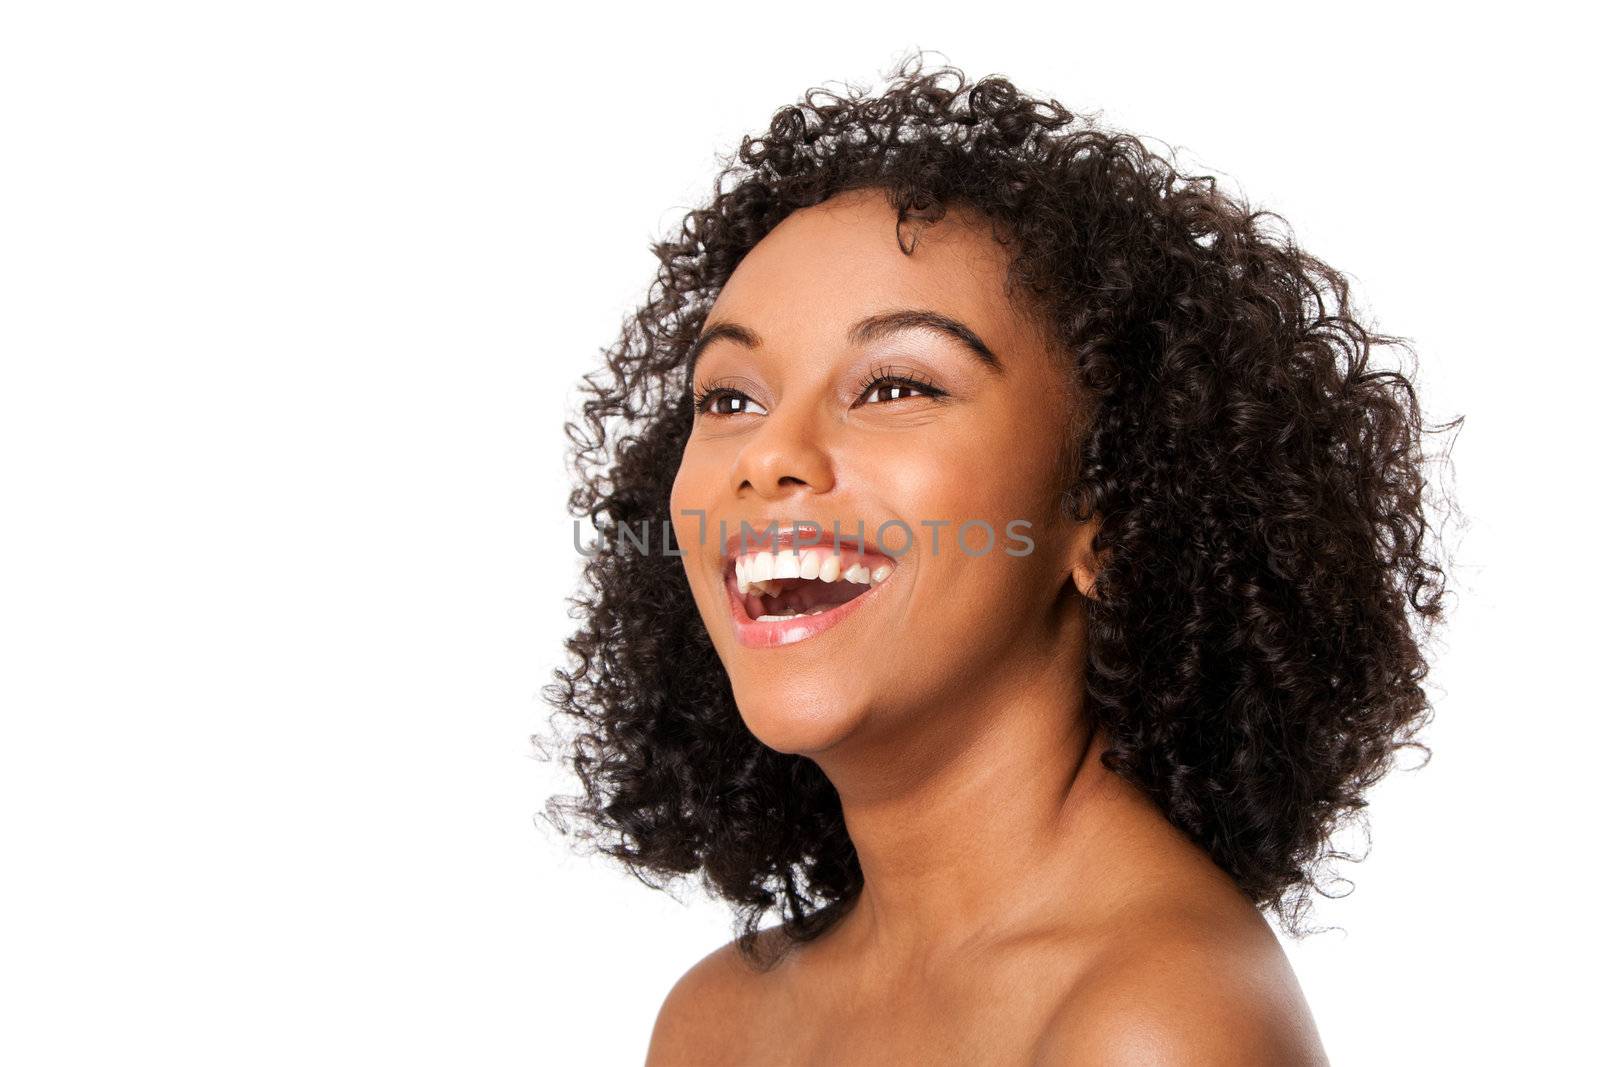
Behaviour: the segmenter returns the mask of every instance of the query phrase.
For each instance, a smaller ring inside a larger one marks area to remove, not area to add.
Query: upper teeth
[[[860,561],[847,565],[833,548],[818,547],[802,549],[787,549],[774,553],[770,551],[756,551],[738,557],[734,563],[739,593],[744,594],[753,589],[764,594],[772,591],[771,583],[783,578],[806,578],[831,583],[841,579],[863,585],[880,583],[892,573],[893,565],[885,562],[872,569]]]

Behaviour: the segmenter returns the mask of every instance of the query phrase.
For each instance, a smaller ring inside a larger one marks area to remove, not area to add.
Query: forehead
[[[994,345],[1015,346],[1026,332],[1004,290],[1010,255],[990,234],[990,222],[974,211],[952,203],[937,223],[909,219],[902,230],[908,243],[915,238],[912,254],[903,253],[896,237],[896,213],[882,189],[850,190],[787,216],[744,257],[716,299],[707,320],[738,319],[774,336],[837,336],[865,313],[899,307],[925,307],[959,318]]]

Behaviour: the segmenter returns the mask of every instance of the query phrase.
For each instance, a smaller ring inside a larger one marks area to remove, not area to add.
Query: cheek
[[[1056,490],[1059,474],[1053,452],[1042,435],[1027,442],[1015,434],[979,433],[949,440],[894,464],[895,508],[914,527],[918,541],[919,597],[933,597],[938,611],[919,610],[918,616],[942,628],[957,618],[965,620],[958,629],[985,647],[1033,619],[1054,599],[1062,524]],[[961,541],[962,523],[969,524]],[[945,522],[935,529],[932,519]]]
[[[679,545],[685,548],[695,544],[700,534],[702,517],[689,512],[708,510],[710,501],[706,464],[700,461],[692,445],[685,451],[674,478],[669,498],[670,519]]]
[[[700,561],[711,539],[707,526],[708,498],[695,476],[695,469],[685,458],[686,462],[680,466],[674,480],[669,499],[669,515],[676,547],[681,554],[676,561],[683,569],[691,590],[698,602],[705,594],[698,579],[701,568]]]
[[[684,543],[685,526],[684,519],[694,517],[682,515],[689,492],[683,468],[680,464],[671,487],[669,498],[669,517],[680,545]]]
[[[953,435],[918,449],[906,449],[877,463],[866,481],[885,489],[883,499],[916,529],[919,539],[933,531],[922,520],[948,520],[951,525],[940,529],[940,546],[952,538],[958,525],[968,520],[982,520],[992,526],[997,540],[1005,539],[1005,525],[1013,519],[1028,519],[1036,527],[1052,516],[1056,472],[1051,464],[1039,461],[1037,446],[1025,450],[1008,441],[982,441]],[[968,534],[974,551],[980,551],[986,535],[976,527]]]

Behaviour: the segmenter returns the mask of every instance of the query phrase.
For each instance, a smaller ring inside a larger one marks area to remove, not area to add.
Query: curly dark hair
[[[788,214],[852,188],[881,188],[906,223],[964,203],[991,219],[1012,256],[1008,280],[1071,355],[1093,410],[1064,452],[1077,466],[1062,504],[1076,520],[1099,515],[1097,599],[1088,601],[1087,710],[1109,739],[1104,765],[1132,782],[1294,936],[1324,862],[1355,857],[1332,846],[1336,829],[1364,822],[1362,793],[1390,769],[1433,714],[1424,686],[1426,638],[1443,611],[1444,569],[1429,511],[1425,426],[1410,377],[1369,364],[1374,348],[1411,346],[1364,326],[1350,306],[1347,278],[1297,247],[1282,218],[1219,191],[1214,177],[1186,175],[1139,140],[1024,94],[1001,75],[969,81],[953,66],[927,71],[915,52],[893,71],[886,92],[809,90],[721,163],[709,206],[689,210],[676,237],[652,244],[661,265],[645,304],[628,318],[602,369],[584,376],[582,423],[567,423],[576,482],[569,508],[599,527],[662,525],[693,417],[686,359],[715,297],[745,255]],[[677,556],[633,550],[614,539],[586,561],[566,666],[544,696],[580,730],[562,743],[585,793],[545,804],[558,830],[595,843],[652,887],[692,871],[742,915],[737,944],[753,960],[761,915],[777,904],[790,942],[815,938],[841,917],[863,885],[836,791],[812,759],[768,749],[745,727]]]

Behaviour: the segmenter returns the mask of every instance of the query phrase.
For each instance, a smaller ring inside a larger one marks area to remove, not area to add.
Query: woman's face
[[[1060,514],[1063,445],[1072,431],[1076,401],[1038,328],[1017,313],[1002,290],[1008,260],[982,220],[954,205],[938,223],[922,226],[910,257],[897,246],[894,211],[881,191],[849,192],[789,216],[744,257],[709,312],[692,378],[701,403],[672,491],[672,519],[689,583],[747,726],[762,742],[779,751],[814,754],[858,732],[885,736],[919,716],[957,714],[1000,687],[1026,685],[1048,676],[1073,607],[1069,555],[1083,532]],[[984,353],[938,327],[882,318],[876,330],[858,324],[904,312],[932,313],[965,326]],[[764,543],[772,557],[759,556],[771,523],[793,539]]]

